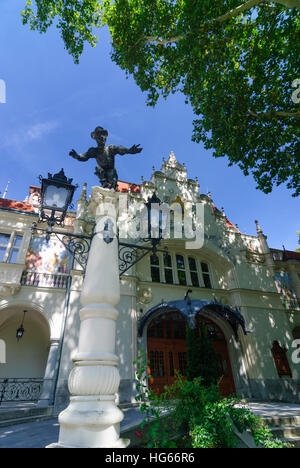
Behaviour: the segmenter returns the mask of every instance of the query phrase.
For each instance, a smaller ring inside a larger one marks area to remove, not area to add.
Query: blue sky
[[[172,149],[180,163],[186,162],[189,179],[198,175],[201,193],[211,192],[215,205],[220,208],[224,206],[227,217],[245,233],[256,235],[254,220],[258,219],[271,247],[294,250],[297,246],[296,230],[300,230],[299,199],[291,198],[291,192],[282,186],[275,188],[271,194],[264,194],[257,190],[251,176],[245,177],[238,167],[228,167],[227,158],[216,159],[212,157],[212,152],[191,141],[193,113],[181,95],[170,96],[166,101],[160,100],[155,110],[146,106],[146,97],[131,79],[126,79],[125,74],[110,59],[110,40],[106,31],[100,31],[100,42],[96,48],[87,47],[79,65],[75,65],[65,50],[55,27],[42,36],[22,25],[20,13],[26,0],[0,0],[0,79],[5,81],[7,89],[7,103],[0,105],[0,153],[1,157],[0,192],[4,191],[7,181],[11,180],[7,198],[25,200],[29,185],[38,185],[38,175],[59,171],[63,166],[66,174],[79,184],[88,183],[89,188],[98,183],[94,172],[95,162],[79,163],[68,155],[72,148],[82,153],[95,144],[90,138],[91,131],[98,125],[109,130],[108,144],[121,144],[128,147],[140,143],[144,151],[139,155],[117,156],[117,169],[121,180],[139,183],[142,175],[146,181],[151,178],[152,166],[160,170],[163,157],[167,158]]]

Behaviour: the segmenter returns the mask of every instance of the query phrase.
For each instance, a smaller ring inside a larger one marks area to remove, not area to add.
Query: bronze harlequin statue
[[[86,161],[92,158],[96,159],[98,165],[95,170],[95,174],[99,178],[101,185],[105,188],[111,188],[116,189],[118,180],[118,175],[115,166],[115,157],[118,153],[119,155],[132,154],[136,154],[141,152],[142,148],[138,147],[141,145],[134,145],[128,149],[123,146],[105,145],[107,139],[108,131],[99,126],[91,134],[91,138],[95,139],[97,143],[97,147],[90,147],[87,152],[79,155],[74,149],[68,154],[79,161]]]

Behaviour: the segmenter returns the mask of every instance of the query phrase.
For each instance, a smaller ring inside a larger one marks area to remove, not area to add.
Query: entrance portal
[[[151,377],[148,386],[158,393],[163,392],[164,386],[172,384],[175,378],[175,370],[179,371],[181,375],[186,376],[186,321],[184,316],[178,311],[171,311],[160,315],[152,320],[149,325],[147,335],[148,358],[150,365],[150,369]],[[224,335],[220,328],[212,321],[198,314],[196,322],[199,328],[201,322],[205,322],[209,335],[211,338],[218,362],[219,375],[222,379],[220,385],[220,390],[223,396],[229,395],[235,392],[235,388],[228,350],[226,340]]]

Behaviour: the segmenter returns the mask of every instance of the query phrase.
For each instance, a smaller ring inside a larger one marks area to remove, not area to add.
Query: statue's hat
[[[108,134],[107,130],[106,130],[102,127],[101,126],[97,126],[94,131],[94,132],[91,133],[91,136],[94,140],[97,132],[97,134],[102,134],[106,136],[108,136]]]

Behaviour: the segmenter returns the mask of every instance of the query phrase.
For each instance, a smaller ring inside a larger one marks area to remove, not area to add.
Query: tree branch
[[[186,36],[183,35],[168,39],[160,39],[156,37],[150,37],[146,36],[145,38],[146,40],[146,44],[150,43],[151,42],[155,43],[158,45],[164,45],[169,43],[173,43],[177,42]]]
[[[300,119],[300,111],[291,112],[279,111],[269,112],[261,113],[257,113],[251,110],[248,110],[248,113],[254,117],[258,118],[262,117],[275,118],[293,118]]]
[[[226,20],[230,19],[239,15],[245,11],[249,10],[263,3],[267,4],[268,3],[276,3],[284,6],[289,9],[296,8],[300,9],[300,0],[247,0],[246,2],[233,9],[213,20],[212,23],[217,22],[221,23],[226,21]],[[157,37],[145,36],[146,44],[153,42],[158,45],[164,45],[170,43],[174,43],[186,37],[186,35],[181,35],[172,38],[166,39],[162,39]]]

